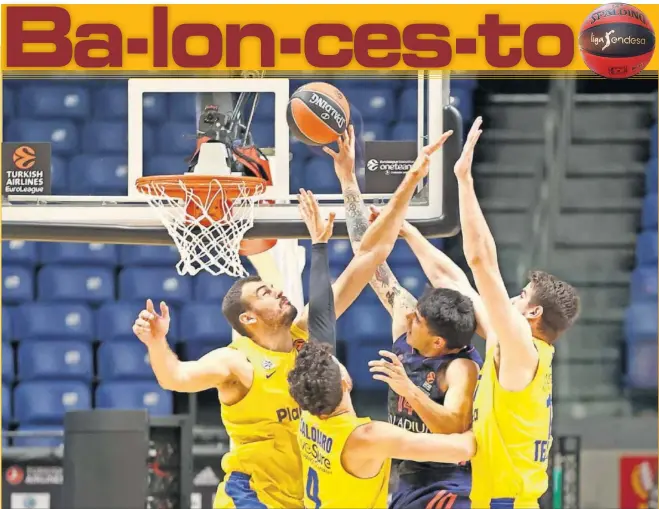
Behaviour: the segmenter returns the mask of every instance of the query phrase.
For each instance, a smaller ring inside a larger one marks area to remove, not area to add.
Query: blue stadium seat
[[[101,383],[96,390],[96,408],[119,409],[147,409],[152,416],[160,416],[172,414],[173,408],[172,394],[159,387],[157,383],[153,382],[113,382]]]
[[[642,267],[637,267],[633,272],[631,278],[631,285],[630,290],[631,296],[631,300],[635,302],[651,300],[656,302],[658,293],[657,292],[657,266],[644,266]]]
[[[376,343],[362,343],[355,340],[347,339],[345,343],[346,349],[346,361],[345,365],[353,380],[354,388],[361,390],[366,390],[370,391],[377,390],[386,391],[386,384],[372,378],[373,374],[369,370],[368,361],[377,360],[381,358],[377,353],[382,349],[391,350],[391,332],[389,329],[389,335],[380,344]]]
[[[137,339],[132,331],[132,326],[139,312],[145,308],[145,301],[139,301],[135,300],[130,302],[119,301],[113,302],[109,302],[100,307],[98,311],[96,320],[97,330],[96,334],[99,341],[104,342],[117,342],[122,341],[135,342]],[[179,336],[178,331],[180,324],[177,318],[177,311],[170,306],[170,315],[171,319],[170,328],[168,335],[169,342],[175,342]],[[158,309],[159,305],[156,300],[155,304]]]
[[[144,345],[135,338],[130,342],[123,341],[114,343],[106,343],[101,345],[98,350],[97,357],[98,375],[100,379],[104,381],[119,380],[154,380],[154,374],[149,363],[148,354]]]
[[[12,404],[11,390],[9,386],[3,383],[2,388],[2,422],[3,428],[11,422],[12,416]]]
[[[62,446],[64,438],[63,434],[58,436],[38,436],[39,432],[45,433],[58,431],[62,432],[64,431],[60,428],[53,426],[26,425],[18,427],[18,431],[26,431],[35,432],[34,436],[19,436],[13,438],[13,445],[17,447],[45,447],[50,448]]]
[[[630,307],[626,310],[624,328],[625,332],[625,336],[628,342],[657,341],[657,335],[658,331],[657,324],[657,302],[643,302],[641,303],[632,303]]]
[[[417,266],[405,266],[397,267],[394,271],[395,275],[402,287],[406,289],[417,298],[421,296],[428,284],[428,282],[423,271],[420,266],[416,265]]]
[[[196,148],[196,130],[194,125],[187,122],[165,122],[159,129],[157,138],[158,154],[174,154],[178,155],[183,154],[192,155]],[[184,166],[182,160],[177,167]],[[188,170],[185,168],[182,173]]]
[[[3,264],[2,277],[3,282],[2,293],[2,298],[3,304],[18,304],[33,300],[34,296],[34,274],[32,270],[24,267]]]
[[[325,157],[315,157],[308,162],[302,173],[301,178],[304,188],[318,194],[330,194],[341,193],[341,187],[333,167],[333,160],[326,155]]]
[[[128,187],[128,175],[127,156],[104,156],[87,154],[74,157],[71,161],[69,167],[69,186],[72,194],[78,195],[115,196],[126,195]]]
[[[15,116],[16,101],[15,97],[16,95],[13,89],[4,84],[3,89],[3,94],[2,98],[3,104],[3,109],[2,113],[4,118],[11,118]]]
[[[451,91],[451,102],[460,112],[464,122],[471,123],[473,116],[473,100],[471,91],[467,90],[457,89]]]
[[[398,118],[404,121],[410,121],[416,123],[418,120],[418,91],[416,87],[412,88],[406,88],[401,95],[398,102]]]
[[[636,256],[638,265],[651,265],[656,266],[658,258],[657,246],[658,242],[657,232],[644,231],[637,238]]]
[[[79,140],[78,129],[73,121],[61,119],[59,120],[34,120],[21,118],[13,121],[8,125],[6,135],[5,141],[28,142],[48,142],[52,144],[52,154],[57,155],[65,155],[74,153],[79,150]]]
[[[51,195],[69,195],[68,170],[68,164],[66,160],[53,155],[51,158]]]
[[[226,293],[236,280],[226,275],[214,276],[208,273],[203,272],[193,277],[194,297],[194,301],[207,302],[221,302]]]
[[[365,141],[373,141],[380,140],[378,141],[388,140],[390,137],[388,132],[388,128],[383,123],[369,122],[365,122],[363,128],[364,129],[356,129],[356,137],[363,139]]]
[[[362,116],[365,121],[383,122],[391,122],[395,117],[395,98],[392,90],[385,88],[369,88],[367,89],[345,89],[344,92],[350,103],[361,112]]]
[[[195,133],[196,125],[197,107],[196,94],[192,93],[182,93],[172,93],[168,94],[169,110],[169,118],[174,121],[181,122],[189,122],[193,133]]]
[[[167,119],[168,113],[168,94],[164,93],[145,93],[143,96],[143,120],[151,122],[163,122]]]
[[[201,358],[205,355],[218,348],[222,346],[215,342],[193,342],[191,343],[185,343],[183,351],[183,358],[186,360],[197,360]]]
[[[274,147],[275,139],[274,127],[274,123],[264,122],[255,122],[251,128],[252,137],[255,144],[260,147]]]
[[[477,88],[478,80],[472,78],[466,79],[453,75],[450,81],[450,90],[464,90],[473,92]]]
[[[658,353],[657,348],[657,340],[640,342],[632,343],[627,344],[627,377],[627,385],[632,388],[641,389],[657,388],[657,357]]]
[[[658,222],[658,212],[657,193],[646,196],[643,204],[642,215],[642,225],[644,229],[656,230]]]
[[[23,266],[32,267],[38,263],[37,244],[36,242],[28,242],[20,240],[13,240],[9,241],[4,241],[2,245],[2,260],[3,264],[8,264],[16,266]]]
[[[13,348],[7,341],[2,344],[2,379],[3,383],[11,383],[15,376],[14,361]]]
[[[114,267],[117,263],[117,246],[111,244],[89,243],[91,244],[79,243],[63,243],[45,242],[40,245],[40,260],[44,264],[81,265]]]
[[[127,82],[122,82],[119,84],[105,85],[95,91],[93,95],[95,116],[100,119],[115,120],[122,120],[127,118],[128,110],[128,95]]]
[[[121,265],[126,266],[160,266],[171,267],[176,265],[180,258],[178,251],[175,246],[128,245],[122,245],[117,247],[119,248],[119,260]]]
[[[658,184],[658,162],[656,158],[649,160],[646,165],[645,174],[645,186],[647,194],[657,193],[659,185]]]
[[[126,122],[122,121],[95,121],[85,124],[83,131],[83,150],[88,153],[99,154],[126,154],[128,150],[128,126]]]
[[[290,164],[303,164],[312,156],[312,152],[309,146],[303,143],[296,138],[291,134],[289,138],[290,147],[290,151],[294,160]]]
[[[657,158],[658,154],[657,146],[658,142],[658,130],[656,122],[651,128],[650,133],[650,154],[651,158]]]
[[[2,342],[9,342],[13,340],[13,312],[14,308],[2,305]]]
[[[94,372],[93,364],[92,345],[88,342],[65,340],[45,340],[41,341],[23,341],[19,344],[17,358],[18,376],[21,381],[40,380],[77,380],[91,382]]]
[[[41,85],[24,87],[20,89],[18,106],[19,116],[30,118],[62,118],[83,119],[89,116],[91,109],[89,93],[85,88],[73,85],[58,85],[51,83]]]
[[[275,93],[261,93],[259,96],[259,100],[254,117],[254,121],[261,122],[273,123],[275,116]],[[251,101],[249,107],[244,109],[245,120],[249,120],[249,113],[251,109]]]
[[[214,343],[216,348],[222,346],[226,346],[231,342],[232,336],[232,329],[224,317],[218,304],[216,303],[197,303],[184,306],[181,313],[181,322],[182,340],[189,342],[201,342]]]
[[[69,304],[58,302],[51,303],[43,302],[35,302],[20,306],[13,311],[12,316],[14,337],[20,340],[43,340],[66,339],[92,342],[95,336],[93,315],[91,310],[88,306],[81,304]]]
[[[401,122],[394,125],[392,129],[392,136],[392,140],[412,141],[418,140],[418,127],[417,123],[409,121]]]
[[[401,239],[397,240],[392,251],[387,259],[389,265],[396,273],[400,266],[406,266],[411,265],[418,266],[418,262],[407,242]]]
[[[143,302],[150,297],[157,306],[160,301],[164,301],[170,306],[184,303],[190,300],[192,295],[192,283],[190,278],[180,276],[174,268],[142,267],[126,267],[119,273],[119,296],[121,300]]]
[[[345,267],[349,264],[353,257],[353,250],[350,241],[346,239],[333,239],[328,242],[330,264],[338,266]],[[306,251],[306,253],[309,266],[311,262],[311,250],[309,247]]]
[[[91,390],[89,384],[78,381],[32,381],[19,384],[14,391],[14,416],[21,426],[27,424],[50,425],[63,425],[64,415],[67,411],[91,409]]]
[[[157,155],[146,160],[143,171],[144,176],[167,175],[181,175],[188,171],[188,165],[186,161],[189,159],[192,154],[192,149],[188,152],[175,155]]]
[[[376,343],[390,345],[392,340],[391,336],[392,324],[391,317],[381,304],[364,305],[353,306],[347,310],[338,322],[337,334],[346,342],[359,342]]]
[[[80,266],[74,267],[50,265],[44,267],[40,270],[37,278],[38,284],[38,298],[45,301],[70,302],[86,302],[93,305],[115,299],[114,278],[113,269],[96,267],[86,267]]]

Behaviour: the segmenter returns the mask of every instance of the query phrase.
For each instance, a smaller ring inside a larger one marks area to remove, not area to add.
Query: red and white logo
[[[23,469],[17,466],[11,466],[6,470],[5,477],[8,483],[12,485],[17,485],[22,483],[25,477],[25,474]]]

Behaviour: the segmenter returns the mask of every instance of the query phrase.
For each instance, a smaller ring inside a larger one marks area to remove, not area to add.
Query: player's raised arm
[[[160,315],[155,310],[152,302],[149,298],[146,304],[146,308],[140,313],[133,326],[133,331],[136,335],[148,348],[150,364],[160,386],[164,389],[179,392],[198,392],[219,386],[231,376],[233,366],[238,360],[239,353],[226,348],[221,348],[213,351],[196,361],[181,362],[168,345],[166,337],[169,329],[170,320],[169,309],[163,301],[160,305]]]
[[[373,458],[382,458],[383,461],[389,458],[422,462],[459,463],[470,460],[476,452],[476,440],[471,432],[447,435],[441,434],[414,433],[385,422],[373,421],[356,429],[350,436],[346,445],[354,451],[361,449],[361,453]]]
[[[474,276],[476,286],[486,309],[492,330],[500,346],[499,381],[505,389],[514,391],[524,389],[534,377],[538,362],[538,353],[533,343],[531,329],[523,315],[512,306],[499,268],[495,242],[481,209],[473,186],[472,167],[474,148],[481,134],[482,119],[478,117],[474,123],[469,133],[462,153],[454,168],[458,182],[460,215],[463,237],[463,245],[465,256]]]

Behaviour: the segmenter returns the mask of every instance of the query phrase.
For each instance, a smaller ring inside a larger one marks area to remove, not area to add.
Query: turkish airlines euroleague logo
[[[31,168],[35,165],[36,161],[36,156],[35,151],[31,146],[24,145],[16,149],[13,155],[13,161],[17,169],[23,170],[27,170]]]

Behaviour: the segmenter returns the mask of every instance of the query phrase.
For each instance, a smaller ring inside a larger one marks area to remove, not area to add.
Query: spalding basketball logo
[[[34,149],[31,147],[24,145],[15,150],[13,157],[13,161],[17,168],[21,170],[25,170],[29,169],[35,165],[36,161],[36,157]]]
[[[617,79],[630,77],[636,75],[644,69],[652,58],[655,47],[655,33],[648,17],[636,7],[621,3],[611,3],[595,9],[583,23],[579,36],[579,45],[582,57],[586,65],[594,72],[604,77]]]

